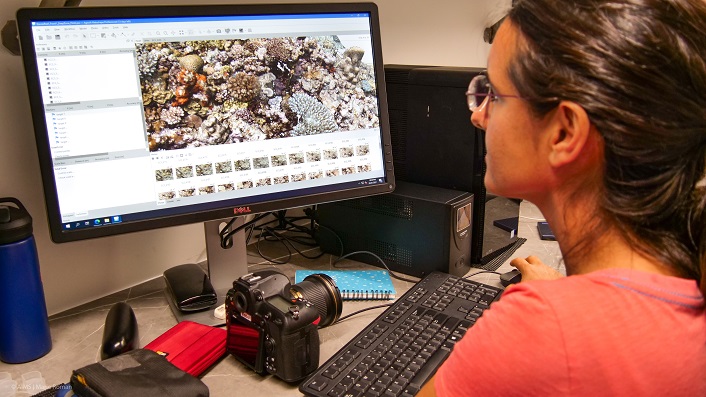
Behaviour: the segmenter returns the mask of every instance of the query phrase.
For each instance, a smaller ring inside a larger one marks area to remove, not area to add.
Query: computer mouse
[[[520,271],[516,269],[511,270],[511,271],[504,273],[500,275],[500,281],[503,286],[506,287],[512,284],[514,284],[520,282],[522,278],[522,275]]]
[[[122,302],[118,302],[111,307],[106,317],[100,353],[101,361],[140,347],[139,340],[138,327],[136,317],[131,307],[126,303]]]

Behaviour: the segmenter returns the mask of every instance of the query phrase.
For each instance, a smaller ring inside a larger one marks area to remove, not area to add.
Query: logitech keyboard
[[[454,345],[492,303],[500,297],[502,289],[439,272],[433,272],[417,283],[303,382],[298,389],[305,395],[327,397],[385,396],[394,397],[415,395],[449,355]]]

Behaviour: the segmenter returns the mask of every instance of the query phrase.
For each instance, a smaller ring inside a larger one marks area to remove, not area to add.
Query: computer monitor
[[[18,10],[17,20],[52,240],[60,243],[276,210],[393,191],[394,183],[378,13],[373,3],[311,4],[31,8]],[[234,264],[215,264],[209,251],[209,267]],[[233,279],[211,280],[231,285]]]

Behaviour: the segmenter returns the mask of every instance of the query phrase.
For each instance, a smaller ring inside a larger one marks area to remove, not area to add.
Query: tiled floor
[[[146,283],[52,317],[50,321],[53,348],[44,358],[25,364],[11,365],[0,363],[0,372],[8,372],[14,380],[19,380],[22,374],[32,371],[39,371],[48,386],[69,382],[72,370],[98,361],[105,317],[114,303],[124,301],[131,305],[137,317],[141,346],[145,345],[176,323],[163,294],[163,280],[159,278]],[[201,378],[209,387],[211,396],[230,396],[234,395],[269,396],[300,395],[296,385],[287,384],[270,376],[262,377],[241,365],[232,356],[226,356]],[[546,263],[564,272],[557,242],[538,240],[536,222],[543,219],[541,213],[531,204],[523,202],[521,206],[518,235],[528,239],[512,256],[537,255]],[[384,310],[376,309],[362,314],[320,330],[321,350],[320,364],[324,362]],[[297,268],[318,269],[334,269],[329,254],[315,260],[304,260],[296,256],[290,261],[299,265],[277,265],[276,267],[287,274],[293,274]],[[252,252],[249,257],[249,271],[274,267]],[[371,302],[346,301],[343,306],[343,315],[371,306]],[[480,273],[474,280],[499,286],[498,275]],[[398,297],[414,284],[393,279]],[[286,257],[286,253],[273,246],[268,248],[270,255]],[[359,268],[374,268],[371,266],[350,261],[342,263]],[[36,393],[40,390],[20,390],[19,396],[28,396]],[[512,270],[507,261],[497,270],[501,272]]]

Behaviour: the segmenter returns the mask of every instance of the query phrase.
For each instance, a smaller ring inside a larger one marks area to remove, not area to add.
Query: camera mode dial
[[[275,349],[276,344],[274,339],[273,339],[269,337],[264,342],[265,349],[268,354],[272,354]]]

